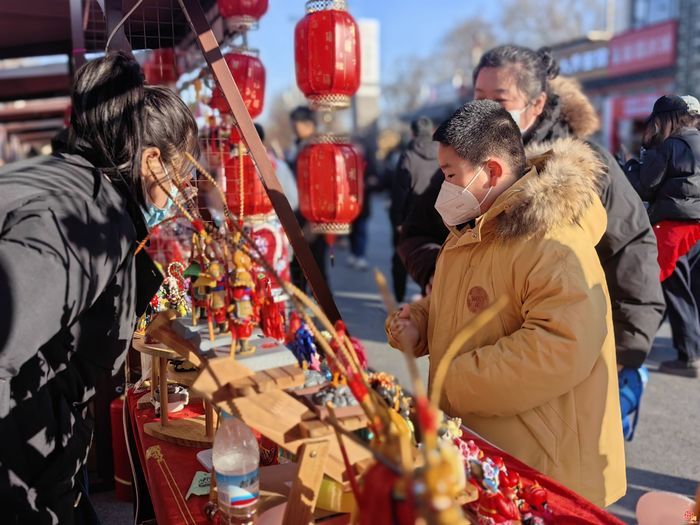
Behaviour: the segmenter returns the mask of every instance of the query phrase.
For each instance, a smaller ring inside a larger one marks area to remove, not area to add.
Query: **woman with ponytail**
[[[121,367],[137,320],[163,279],[144,251],[136,252],[136,247],[147,236],[149,228],[169,213],[175,191],[171,176],[186,173],[185,153],[197,154],[197,127],[188,109],[172,90],[145,85],[139,64],[129,55],[114,52],[86,64],[76,74],[72,94],[72,111],[68,145],[63,152],[5,166],[0,172],[0,437],[0,497],[6,523],[97,523],[97,519],[87,498],[82,473],[92,438],[92,420],[87,406],[98,385]]]

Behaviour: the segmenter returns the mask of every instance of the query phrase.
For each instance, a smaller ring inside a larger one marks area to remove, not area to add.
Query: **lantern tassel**
[[[336,239],[335,235],[331,234],[325,234],[325,241],[329,249],[329,254],[330,264],[333,269],[335,262],[335,257],[334,248]]]

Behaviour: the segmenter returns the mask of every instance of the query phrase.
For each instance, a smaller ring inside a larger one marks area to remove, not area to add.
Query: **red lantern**
[[[363,201],[364,170],[365,164],[363,157],[355,146],[341,139],[325,136],[321,136],[302,150],[297,160],[297,179],[300,203],[300,210],[303,216],[312,223],[312,228],[315,233],[332,234],[349,234],[351,224],[361,212]]]
[[[229,53],[224,56],[226,62],[233,76],[251,118],[255,118],[262,114],[263,108],[265,85],[265,70],[263,64],[257,56],[257,52],[249,50],[242,50],[234,53]],[[221,89],[217,86],[214,91],[209,105],[214,109],[218,109],[223,114],[232,114]]]
[[[144,76],[148,84],[153,85],[171,85],[177,82],[179,75],[176,59],[175,50],[171,48],[154,49],[148,60],[144,63],[143,68]]]
[[[222,17],[226,19],[233,27],[249,27],[255,25],[259,20],[268,10],[268,0],[217,0],[219,11]]]
[[[225,162],[226,193],[227,205],[238,218],[249,218],[252,216],[269,214],[273,208],[266,191],[258,175],[256,167],[251,156],[247,154],[239,155],[237,151]],[[241,202],[243,205],[241,217]]]
[[[360,48],[358,27],[352,16],[344,8],[344,2],[332,1],[321,2],[317,0],[307,2],[307,14],[297,25],[295,31],[295,56],[297,84],[313,107],[344,108],[349,106],[351,97],[356,93],[360,84]]]

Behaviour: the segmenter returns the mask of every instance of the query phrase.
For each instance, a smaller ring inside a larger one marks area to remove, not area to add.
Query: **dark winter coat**
[[[433,141],[431,135],[418,135],[408,146],[401,156],[391,186],[391,195],[390,218],[391,222],[394,227],[400,226],[406,219],[416,200],[428,187],[433,176],[439,169],[437,157],[437,143]]]
[[[636,368],[641,365],[649,351],[662,319],[665,306],[659,280],[656,240],[643,204],[613,157],[604,148],[589,142],[606,166],[605,186],[600,196],[608,215],[607,229],[596,249],[605,272],[612,304],[618,363]],[[539,145],[572,136],[585,139],[598,129],[599,121],[594,109],[575,81],[559,78],[552,82],[552,91],[546,107],[537,124],[522,136],[525,144]],[[447,230],[434,207],[442,177],[435,177],[431,186],[419,200],[403,226],[399,253],[409,273],[424,288],[435,271],[435,263],[439,250],[447,235]]]
[[[0,437],[0,498],[5,516],[11,516],[10,523],[72,523],[77,491],[76,480],[86,460],[93,432],[87,404],[99,383],[121,368],[137,319],[163,279],[144,251],[134,257],[136,243],[147,235],[143,216],[133,200],[81,155],[60,154],[6,166],[0,170]]]
[[[648,213],[652,224],[667,220],[700,220],[700,131],[694,128],[683,128],[656,148],[647,150],[641,163],[635,160],[628,162],[625,168],[629,180],[642,199],[649,203]]]

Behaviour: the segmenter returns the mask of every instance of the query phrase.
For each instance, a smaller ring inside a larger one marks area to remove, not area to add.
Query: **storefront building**
[[[677,20],[672,20],[632,30],[613,36],[609,41],[595,41],[584,39],[556,46],[554,50],[560,61],[562,74],[577,78],[601,116],[602,129],[597,139],[614,153],[624,149],[635,155],[638,151],[642,127],[656,99],[663,94],[676,91],[678,24]]]

